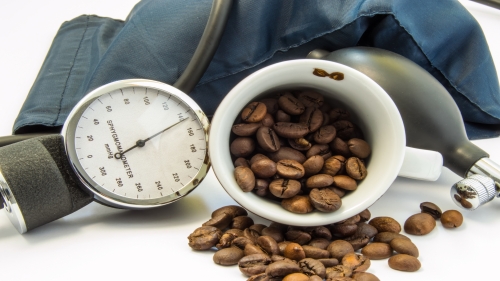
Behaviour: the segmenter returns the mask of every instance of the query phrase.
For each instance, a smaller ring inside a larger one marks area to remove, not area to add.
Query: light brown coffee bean
[[[318,155],[316,155],[309,157],[303,164],[304,169],[305,173],[305,176],[310,176],[319,173],[321,170],[325,161],[324,158]]]
[[[394,238],[390,243],[390,245],[394,251],[395,251],[400,254],[407,254],[418,258],[419,254],[419,250],[418,249],[409,239],[401,238]]]
[[[399,254],[392,256],[388,261],[389,266],[393,269],[401,271],[412,272],[418,271],[420,269],[421,265],[420,261],[416,258],[412,256],[404,254]]]
[[[377,260],[384,259],[388,258],[392,256],[393,250],[389,244],[377,242],[374,242],[367,245],[362,249],[361,253],[367,257],[372,260]]]
[[[272,261],[270,257],[264,254],[255,254],[251,255],[245,256],[239,260],[238,265],[240,271],[247,276],[251,276],[259,274],[264,273],[267,267]]]
[[[296,263],[285,260],[283,261],[279,261],[272,263],[267,267],[265,272],[268,277],[271,278],[283,278],[288,275],[293,273],[297,273],[301,271],[300,266]],[[278,280],[276,279],[268,279],[271,280]]]
[[[361,180],[367,177],[367,171],[363,161],[356,157],[351,157],[347,159],[345,166],[346,173],[351,177],[356,180]]]
[[[295,196],[299,193],[301,189],[301,185],[300,182],[292,179],[276,179],[278,180],[273,180],[269,185],[269,191],[275,196],[279,198],[290,198]]]
[[[236,157],[246,157],[252,154],[255,149],[255,142],[252,138],[246,137],[238,137],[231,142],[230,147],[230,153]]]
[[[245,237],[251,240],[256,244],[257,242],[257,240],[260,235],[258,232],[252,229],[248,228],[247,228],[243,230],[243,237]]]
[[[351,279],[352,277],[354,281],[380,281],[380,279],[371,273],[365,272],[356,272],[352,274]]]
[[[260,160],[253,162],[253,163],[250,167],[255,176],[259,178],[269,178],[275,175],[277,171],[277,164],[273,161],[269,159],[260,159]]]
[[[236,237],[231,243],[232,246],[235,246],[243,250],[244,250],[247,244],[250,244],[255,245],[255,242],[252,242],[254,241],[246,237]]]
[[[334,176],[333,177],[333,181],[332,186],[340,188],[344,190],[351,191],[356,190],[357,188],[357,183],[354,179],[349,176],[345,175],[336,175]]]
[[[328,258],[330,257],[330,253],[326,250],[315,247],[308,245],[302,245],[302,247],[305,253],[305,257],[308,258],[319,259]]]
[[[276,122],[272,127],[278,136],[289,139],[296,139],[301,138],[308,134],[309,133],[309,129],[307,125],[308,124],[303,123],[281,122]]]
[[[398,238],[410,240],[408,237],[399,233],[387,232],[381,232],[376,235],[375,236],[373,239],[374,242],[380,242],[390,244],[390,243],[394,238]]]
[[[298,264],[301,269],[302,272],[309,276],[313,275],[317,275],[323,278],[326,276],[326,269],[324,265],[320,262],[312,258],[305,258],[301,260],[300,260]]]
[[[252,218],[247,216],[240,216],[233,218],[231,223],[230,228],[235,229],[239,229],[243,230],[250,227],[254,224],[254,222]]]
[[[256,179],[256,183],[254,188],[253,191],[259,196],[264,197],[268,194],[269,190],[269,182],[268,180],[260,179]]]
[[[246,281],[270,281],[269,277],[265,272],[260,274],[250,276]]]
[[[294,260],[298,261],[303,259],[306,257],[303,249],[302,246],[297,243],[292,242],[287,245],[284,251],[283,256],[292,260]]]
[[[370,155],[371,151],[370,145],[364,140],[357,138],[351,138],[347,143],[349,149],[352,155],[359,158],[366,158]]]
[[[425,235],[429,233],[435,228],[436,224],[436,222],[434,218],[430,215],[426,213],[421,213],[410,216],[405,222],[404,225],[404,229],[406,233],[414,235]]]
[[[310,246],[321,249],[326,250],[326,249],[330,243],[330,239],[320,238],[314,238],[307,244]]]
[[[376,217],[371,220],[370,220],[369,224],[373,226],[377,229],[378,232],[391,232],[398,233],[401,231],[401,227],[399,223],[394,219],[390,217],[386,217],[382,216],[380,217]]]
[[[283,208],[293,213],[298,213],[303,214],[312,212],[314,209],[312,205],[308,196],[299,195],[295,195],[295,196],[285,199],[282,200],[281,205]]]
[[[247,244],[244,249],[243,251],[245,256],[256,254],[265,254],[267,255],[260,247],[254,244]]]
[[[224,233],[221,237],[218,244],[215,245],[217,249],[221,249],[230,247],[232,245],[232,241],[237,237],[234,234],[230,233]]]
[[[257,240],[257,245],[259,245],[263,251],[269,255],[269,256],[281,254],[279,249],[278,244],[271,236],[259,236]]]
[[[325,267],[326,268],[333,267],[339,264],[338,260],[334,258],[328,258],[324,259],[318,259],[318,261],[320,261]]]
[[[363,255],[355,253],[348,253],[343,257],[342,261],[342,265],[346,266],[352,269],[353,272],[363,272],[367,270],[370,267],[371,263],[369,258]]]
[[[192,249],[197,250],[207,250],[215,246],[219,241],[222,236],[221,230],[215,227],[211,226],[203,226],[198,228],[192,233],[188,236],[188,240],[189,240],[188,244]]]
[[[344,240],[336,240],[332,242],[331,242],[327,249],[330,253],[331,258],[334,258],[340,261],[341,261],[344,256],[348,253],[350,253],[354,252],[354,249],[350,243]]]
[[[334,192],[341,198],[345,196],[346,192],[346,191],[340,188],[335,187],[331,186],[330,187],[326,187],[328,188]]]
[[[284,281],[309,281],[309,276],[308,276],[303,273],[294,273],[287,275],[281,280]]]
[[[265,116],[267,112],[267,108],[265,104],[260,102],[253,102],[249,104],[242,110],[241,116],[242,120],[249,123],[256,123],[261,121]]]
[[[236,247],[228,247],[230,248],[225,248],[217,251],[214,255],[213,257],[213,261],[217,264],[222,265],[233,265],[238,264],[238,261],[242,258],[243,258],[244,254],[242,250]]]
[[[242,137],[246,137],[254,135],[261,126],[261,124],[259,123],[239,123],[241,124],[236,124],[232,126],[232,132],[238,136]]]
[[[300,163],[304,163],[306,160],[306,156],[302,153],[301,152],[296,150],[289,147],[281,147],[278,151],[270,153],[268,154],[269,158],[275,162],[277,162],[281,160],[288,159],[294,160]]]
[[[278,135],[276,133],[271,127],[265,126],[261,126],[256,132],[256,136],[257,142],[261,148],[267,152],[275,152],[279,150],[281,146]]]
[[[304,166],[303,168],[302,164],[294,160],[286,159],[277,162],[277,168],[276,166],[277,174],[284,178],[293,179],[299,179],[303,177],[305,173]]]
[[[236,236],[234,237],[244,237],[244,233],[243,230],[237,229],[229,229],[224,233],[230,233],[234,235]]]
[[[351,153],[348,146],[346,142],[341,139],[337,137],[335,137],[333,141],[329,144],[331,150],[334,155],[340,155],[346,158],[349,158],[351,155]]]
[[[352,269],[349,267],[340,264],[333,267],[326,268],[326,279],[329,280],[338,280],[340,279],[335,279],[333,278],[337,278],[350,277],[352,274]]]
[[[234,173],[235,178],[238,185],[244,192],[249,192],[253,190],[255,186],[255,177],[251,169],[247,167],[239,166],[235,168]]]
[[[250,158],[249,162],[249,166],[250,166],[256,162],[263,159],[270,159],[269,157],[261,153],[258,153],[256,154]]]
[[[308,243],[312,238],[312,236],[308,233],[300,229],[290,228],[285,234],[286,239],[289,241],[296,243],[300,245],[304,245]]]
[[[250,167],[250,165],[248,160],[242,157],[237,158],[234,162],[234,167],[242,166],[246,167]]]
[[[308,178],[306,182],[306,186],[309,188],[318,188],[330,186],[333,182],[334,181],[332,176],[327,174],[317,174]]]
[[[222,230],[228,227],[231,223],[232,219],[233,219],[231,215],[226,213],[222,213],[218,215],[203,223],[202,226],[212,226]]]
[[[309,196],[310,200],[315,209],[322,212],[333,212],[339,209],[342,205],[342,201],[338,195],[330,189],[326,188],[321,189],[315,188],[311,190]]]
[[[459,211],[455,210],[447,210],[442,214],[440,219],[442,224],[445,228],[455,228],[461,226],[463,222],[463,217],[461,213]]]
[[[323,114],[320,110],[313,107],[307,107],[304,112],[304,113],[300,115],[299,122],[307,124],[310,133],[311,132],[315,132],[320,128],[323,123]]]
[[[325,160],[324,167],[323,165],[322,173],[328,174],[332,176],[334,176],[343,172],[345,168],[346,159],[342,156],[340,155],[335,155]]]
[[[278,228],[269,226],[263,229],[262,228],[261,235],[269,236],[279,243],[283,241],[284,241],[284,236],[283,232],[279,229]]]
[[[306,153],[306,157],[308,158],[315,155],[319,155],[323,157],[325,160],[331,157],[332,155],[331,151],[328,145],[324,144],[314,144]]]

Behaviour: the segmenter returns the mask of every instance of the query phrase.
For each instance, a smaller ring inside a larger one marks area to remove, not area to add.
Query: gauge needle
[[[117,159],[121,159],[124,154],[137,147],[141,147],[145,146],[146,142],[159,135],[171,128],[184,121],[189,118],[186,117],[171,125],[155,134],[147,138],[142,140],[143,139],[138,140],[135,145],[129,148],[122,152],[118,152],[114,154],[114,157]]]

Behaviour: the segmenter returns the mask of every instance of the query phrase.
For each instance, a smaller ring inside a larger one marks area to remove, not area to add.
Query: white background
[[[0,263],[2,279],[21,280],[146,280],[158,279],[163,280],[181,279],[186,280],[215,279],[215,275],[221,280],[247,280],[236,267],[223,267],[212,263],[212,252],[194,252],[187,246],[187,236],[207,219],[212,211],[218,207],[236,203],[224,192],[211,171],[204,182],[190,195],[177,203],[155,210],[133,211],[112,209],[93,203],[71,215],[22,235],[18,234],[4,214],[0,215]],[[0,92],[0,135],[9,135],[14,121],[37,74],[53,39],[61,23],[83,14],[93,14],[120,19],[125,18],[137,0],[92,0],[78,1],[56,0],[26,0],[8,1],[2,0],[0,6],[0,76],[2,86]],[[463,212],[465,219],[463,226],[453,230],[444,229],[439,222],[433,232],[423,237],[411,237],[420,250],[421,269],[413,274],[391,270],[387,264],[387,260],[373,261],[369,271],[375,274],[382,280],[484,280],[497,279],[499,243],[496,239],[500,231],[500,200],[496,200],[473,212]],[[437,204],[444,210],[457,208],[449,197],[449,187],[460,178],[444,167],[441,176],[436,182],[424,182],[398,178],[383,197],[370,208],[373,216],[392,216],[402,224],[410,215],[419,212],[419,204],[424,201],[431,201]],[[461,1],[479,21],[487,37],[496,65],[500,68],[500,40],[497,35],[500,24],[500,11],[465,0]],[[499,138],[473,142],[490,153],[492,159],[500,163]],[[256,223],[270,223],[252,215]]]

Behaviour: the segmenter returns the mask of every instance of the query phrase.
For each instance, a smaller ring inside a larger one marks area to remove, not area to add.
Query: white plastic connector
[[[400,170],[398,176],[414,179],[430,181],[434,181],[438,179],[441,173],[441,169],[443,165],[443,158],[441,154],[437,152],[429,150],[418,149],[409,147],[406,147],[404,160]]]

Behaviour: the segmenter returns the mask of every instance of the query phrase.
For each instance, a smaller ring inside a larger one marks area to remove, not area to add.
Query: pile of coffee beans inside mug
[[[350,121],[350,113],[343,108],[332,108],[330,104],[325,103],[323,95],[314,91],[282,92],[276,93],[275,98],[265,98],[248,104],[242,111],[232,128],[230,151],[233,157],[235,169],[234,174],[237,183],[244,192],[254,192],[260,196],[281,201],[281,205],[287,210],[294,213],[307,213],[317,210],[321,212],[332,212],[338,210],[342,204],[341,197],[357,188],[358,182],[367,176],[365,161],[372,151],[369,145],[363,138],[363,134],[358,126]]]
[[[244,208],[237,206],[225,206],[214,211],[209,219],[188,236],[189,246],[195,250],[216,250],[212,260],[219,265],[237,265],[242,274],[248,277],[248,281],[280,280],[289,281],[305,280],[350,281],[373,281],[380,280],[374,275],[367,272],[372,260],[388,259],[390,268],[402,271],[412,272],[420,269],[419,252],[414,243],[406,236],[400,233],[401,225],[391,217],[376,217],[371,219],[370,211],[366,210],[348,219],[329,225],[313,227],[297,227],[271,222],[269,226],[262,224],[255,224]]]

